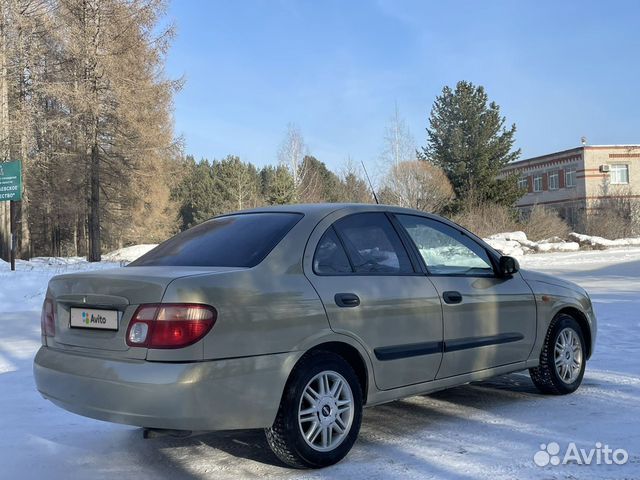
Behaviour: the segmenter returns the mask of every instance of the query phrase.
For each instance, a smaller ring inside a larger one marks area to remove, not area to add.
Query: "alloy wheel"
[[[571,328],[564,328],[559,334],[556,340],[554,351],[555,368],[559,378],[566,384],[570,384],[576,381],[580,374],[583,360],[582,345],[579,337],[575,331]]]
[[[341,374],[333,371],[323,371],[312,378],[305,387],[299,404],[298,415],[299,428],[306,443],[315,450],[324,452],[333,450],[347,437],[354,417],[354,400],[350,385]]]

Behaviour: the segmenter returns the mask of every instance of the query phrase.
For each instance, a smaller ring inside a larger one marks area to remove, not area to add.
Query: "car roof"
[[[233,213],[255,213],[280,212],[301,213],[307,216],[321,218],[335,211],[347,209],[353,212],[384,211],[404,213],[421,214],[419,215],[430,216],[434,215],[426,212],[411,209],[388,205],[369,204],[359,203],[316,203],[312,204],[301,204],[279,205],[267,206]]]
[[[398,206],[379,204],[349,203],[315,203],[311,204],[298,204],[276,205],[267,206],[227,213],[219,216],[222,217],[230,215],[253,213],[267,213],[272,212],[295,213],[304,214],[310,222],[318,222],[331,213],[341,210],[347,210],[351,213],[370,212],[389,212],[400,213],[423,216],[442,222],[458,230],[465,232],[465,234],[479,241],[490,251],[499,257],[501,254],[472,232],[446,218],[440,216],[436,214]]]

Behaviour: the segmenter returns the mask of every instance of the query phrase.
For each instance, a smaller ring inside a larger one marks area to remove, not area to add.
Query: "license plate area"
[[[71,307],[70,312],[70,327],[73,328],[104,330],[118,331],[120,312],[116,310]]]

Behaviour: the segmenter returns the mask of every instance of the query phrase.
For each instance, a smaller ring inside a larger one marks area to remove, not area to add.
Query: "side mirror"
[[[516,259],[510,256],[501,256],[499,260],[499,272],[501,276],[506,277],[510,276],[519,271],[520,268],[519,263]]]

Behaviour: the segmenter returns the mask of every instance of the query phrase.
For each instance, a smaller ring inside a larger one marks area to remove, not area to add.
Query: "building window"
[[[568,188],[577,186],[576,185],[576,170],[574,169],[567,169],[565,172],[565,186]]]
[[[519,189],[523,189],[524,190],[528,189],[528,181],[527,177],[520,177],[518,180],[518,185]]]
[[[543,188],[543,180],[542,175],[535,175],[533,179],[533,191],[536,192],[541,192]]]
[[[559,187],[559,174],[558,170],[553,172],[549,173],[549,190],[557,190]]]
[[[627,164],[615,164],[610,166],[610,184],[629,184],[629,173]]]

